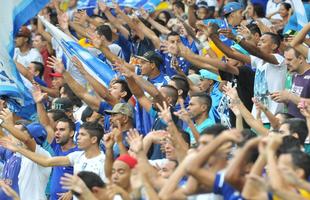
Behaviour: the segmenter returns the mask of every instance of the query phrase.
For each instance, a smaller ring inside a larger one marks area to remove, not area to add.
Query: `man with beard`
[[[300,53],[293,48],[289,47],[284,51],[285,61],[289,71],[296,72],[293,76],[293,82],[292,86],[291,91],[284,90],[273,93],[271,96],[274,101],[287,103],[288,107],[288,113],[296,117],[300,118],[304,118],[297,107],[297,105],[301,100],[301,98],[310,98],[310,66],[307,62],[305,57]]]
[[[52,148],[54,152],[54,156],[66,156],[70,153],[78,150],[77,146],[75,145],[73,141],[74,133],[74,128],[75,126],[71,119],[65,118],[61,118],[63,119],[58,120],[56,124],[56,127],[54,137],[51,143],[51,148]],[[63,166],[54,166],[53,169],[51,177],[51,186],[50,195],[51,195],[50,199],[52,200],[56,200],[61,197],[67,196],[71,196],[71,194],[67,193],[66,194],[67,190],[62,189],[61,185],[59,183],[61,177],[66,173],[73,174],[73,166],[61,167]]]

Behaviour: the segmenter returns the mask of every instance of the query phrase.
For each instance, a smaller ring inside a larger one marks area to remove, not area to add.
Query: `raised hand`
[[[219,32],[221,34],[222,34],[229,39],[234,40],[235,40],[235,35],[233,34],[231,29],[219,29],[218,33]]]
[[[243,136],[239,130],[235,129],[231,129],[229,130],[223,131],[220,136],[225,138],[225,139],[233,142],[238,143],[242,142],[243,138]]]
[[[73,56],[71,59],[71,61],[74,65],[79,71],[84,71],[85,70],[82,63],[80,61],[76,56]]]
[[[0,186],[5,194],[10,197],[14,200],[20,200],[20,199],[17,193],[8,185],[2,180],[0,182]]]
[[[103,138],[105,147],[107,148],[105,149],[109,149],[113,148],[113,146],[115,142],[114,143],[113,133],[107,133],[109,134],[105,134]]]
[[[102,10],[103,14],[105,12],[109,9],[108,6],[104,3],[100,1],[99,0],[98,5],[101,12]]]
[[[237,30],[238,34],[242,35],[244,38],[248,38],[251,37],[252,33],[251,35],[251,32],[246,26],[242,25],[240,26],[239,26]]]
[[[280,145],[281,145],[283,140],[283,136],[275,134],[272,135],[271,134],[267,143],[267,149],[269,150],[276,151]]]
[[[309,119],[310,117],[310,107],[307,102],[303,99],[302,98],[300,102],[299,102],[297,107],[299,108],[301,113],[305,118]]]
[[[128,143],[130,146],[130,150],[137,154],[138,153],[142,151],[143,149],[143,140],[142,135],[140,135],[136,129],[130,129],[129,131],[126,139]]]
[[[64,65],[60,59],[58,59],[54,56],[50,57],[49,57],[47,61],[47,66],[54,69],[57,72],[62,74],[63,72],[64,74],[65,69]]]
[[[192,119],[191,118],[189,112],[185,109],[184,104],[182,101],[180,104],[181,105],[181,109],[177,112],[174,112],[175,115],[179,117],[182,121],[186,122],[187,124],[191,122]]]
[[[59,25],[62,30],[68,30],[69,26],[69,18],[67,14],[67,13],[64,12],[64,13],[57,14],[59,15],[57,16]]]
[[[1,138],[0,139],[0,145],[9,150],[13,152],[17,152],[18,151],[20,147],[19,147],[14,143],[7,137],[3,137]]]
[[[128,77],[132,77],[135,73],[133,72],[125,66],[124,67],[124,63],[119,61],[115,62],[113,65],[115,70],[121,73],[123,76]]]
[[[116,125],[118,126],[114,127],[113,128],[112,133],[114,140],[115,143],[120,142],[124,141],[123,140],[123,134],[122,134],[120,121],[116,121]]]
[[[60,183],[64,189],[73,191],[79,194],[81,194],[87,190],[87,186],[85,184],[77,175],[72,175],[67,173],[66,172],[62,178],[61,176],[61,180]]]
[[[14,124],[13,119],[13,114],[8,108],[4,108],[1,112],[0,110],[0,119],[2,119],[5,123],[10,124]]]
[[[159,117],[164,121],[167,123],[171,122],[172,120],[171,112],[170,110],[170,106],[168,106],[166,102],[163,102],[163,106],[162,106],[158,103],[156,104],[159,110],[160,110]]]
[[[231,85],[224,85],[223,88],[224,93],[228,96],[233,100],[238,100],[239,98],[236,88],[231,87]],[[233,103],[235,103],[234,101]]]
[[[149,18],[149,13],[142,8],[142,9],[139,10],[141,17],[146,20]]]
[[[34,85],[32,93],[33,98],[35,102],[36,103],[40,103],[44,100],[43,99],[47,97],[47,93],[42,93],[42,92],[39,86],[35,85]]]

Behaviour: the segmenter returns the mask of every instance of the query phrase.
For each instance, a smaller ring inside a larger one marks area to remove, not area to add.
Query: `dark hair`
[[[307,180],[310,174],[310,159],[309,155],[304,152],[303,152],[300,150],[294,149],[289,152],[291,155],[294,166],[295,166],[304,170],[305,176],[304,178]]]
[[[35,36],[39,36],[41,39],[41,41],[46,41],[45,38],[41,35],[43,34],[37,33],[36,32]]]
[[[101,36],[105,36],[105,37],[110,43],[112,40],[112,31],[110,27],[111,26],[105,25],[101,25],[97,27],[96,30],[97,34]]]
[[[68,118],[64,111],[57,109],[52,109],[47,111],[49,112],[47,113],[52,113],[52,118],[55,122],[59,120],[60,119],[64,118]]]
[[[77,106],[80,107],[81,107],[83,103],[82,102],[80,98],[76,96],[76,95],[72,90],[66,82],[62,87],[64,89],[64,93],[67,94],[68,98],[72,101],[72,104]]]
[[[284,124],[288,124],[289,126],[289,130],[291,135],[292,134],[297,133],[298,137],[299,140],[301,145],[303,145],[308,135],[308,129],[306,121],[302,119],[298,118],[290,118],[292,119],[288,119],[283,122],[282,125]]]
[[[179,133],[180,132],[182,137],[186,143],[190,146],[190,135],[185,131],[181,129],[179,129]]]
[[[250,23],[247,25],[246,26],[254,36],[255,33],[258,33],[260,37],[262,35],[260,30],[257,24],[255,23]]]
[[[178,8],[182,9],[183,13],[185,10],[185,6],[183,2],[178,0],[177,1],[172,4],[172,5],[177,7]]]
[[[254,2],[253,7],[253,9],[257,16],[257,17],[262,18],[266,17],[265,16],[264,8],[259,4],[255,4]]]
[[[69,127],[70,132],[71,131],[75,131],[75,125],[73,121],[69,118],[67,117],[63,117],[65,118],[62,118],[56,121],[58,122],[56,123],[61,122],[68,123]]]
[[[244,146],[245,143],[254,138],[257,137],[257,134],[253,131],[250,129],[243,129],[241,132],[242,136],[243,134],[243,139],[241,143],[238,144],[238,146],[242,146],[240,147]]]
[[[289,150],[294,149],[300,149],[300,143],[298,139],[290,135],[286,135],[288,136],[284,136],[282,140],[282,144],[279,147],[277,151],[277,155],[283,154],[288,152]]]
[[[164,22],[166,26],[166,24],[167,24],[171,17],[170,13],[167,11],[164,10],[162,11],[158,14],[157,18],[158,20],[158,17],[161,13],[164,14],[167,20],[167,21]]]
[[[287,10],[288,12],[290,8],[291,10],[291,4],[284,2],[280,4]]]
[[[35,71],[39,71],[39,77],[42,78],[44,71],[44,66],[41,62],[33,61],[30,63],[34,64],[35,70]]]
[[[87,106],[83,111],[81,117],[82,122],[86,122],[86,118],[91,117],[92,113],[93,115],[93,109],[92,111],[91,107]]]
[[[170,85],[163,85],[162,88],[167,88],[168,90],[168,94],[167,92],[168,98],[169,96],[172,100],[172,104],[175,105],[177,103],[178,97],[178,92],[176,88]]]
[[[132,96],[131,90],[130,89],[126,80],[119,79],[115,79],[114,81],[113,79],[113,84],[117,83],[120,84],[121,84],[121,88],[122,92],[126,92],[127,93],[125,97],[122,98],[127,102]]]
[[[172,31],[167,35],[167,39],[168,38],[171,36],[179,36],[180,34],[174,31]]]
[[[212,105],[212,100],[210,96],[205,93],[194,93],[191,97],[191,98],[196,97],[198,97],[202,104],[208,105],[207,106],[207,112],[208,114],[210,110]]]
[[[101,178],[101,177],[96,174],[96,173],[88,171],[82,171],[78,173],[77,176],[81,178],[81,179],[85,184],[89,190],[92,190],[93,187],[97,187],[104,188],[106,185]]]
[[[199,74],[200,68],[196,67],[198,66],[192,65],[189,67],[189,69],[194,71],[196,73],[194,74]]]
[[[281,39],[279,35],[271,32],[265,32],[264,35],[269,35],[271,38],[272,42],[276,44],[278,50],[278,48],[279,48],[281,43]]]
[[[183,91],[182,94],[182,96],[183,100],[184,98],[185,100],[188,95],[189,89],[189,84],[187,80],[187,79],[182,76],[178,75],[175,75],[171,77],[171,81],[174,81],[176,86],[176,89],[181,89]]]
[[[294,51],[294,54],[297,59],[299,56],[303,56],[304,57],[301,53],[292,47],[290,46],[289,46],[285,48],[284,52],[286,52],[292,50]]]
[[[96,137],[97,139],[97,143],[99,146],[100,141],[102,138],[104,134],[104,130],[102,126],[99,123],[95,122],[86,122],[81,125],[80,129],[84,128],[90,136],[91,137]]]
[[[222,133],[224,131],[229,129],[225,126],[219,123],[218,123],[216,124],[215,124],[211,126],[204,129],[201,133],[201,135],[211,135],[215,137],[216,137]]]
[[[284,119],[287,119],[294,118],[294,116],[288,113],[282,112],[278,112],[274,115],[278,115],[278,114],[282,116],[283,116]]]
[[[151,28],[151,29],[156,35],[158,38],[161,34],[161,32],[155,28]],[[166,24],[163,20],[156,18],[155,21],[160,24],[164,26],[166,26]]]

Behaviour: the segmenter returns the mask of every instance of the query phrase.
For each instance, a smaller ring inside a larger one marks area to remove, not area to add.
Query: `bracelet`
[[[241,35],[237,35],[235,39],[238,44],[245,38]]]

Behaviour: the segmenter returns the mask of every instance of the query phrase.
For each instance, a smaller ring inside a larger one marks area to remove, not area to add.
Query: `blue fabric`
[[[140,40],[133,41],[131,40],[133,47],[133,51],[132,49],[133,54],[139,56],[143,56],[144,54],[145,53],[149,51],[155,50],[155,48],[152,42],[149,38],[145,37],[144,38],[144,39],[140,41]]]
[[[212,90],[210,94],[210,96],[212,100],[212,105],[209,113],[209,117],[215,121],[216,122],[220,122],[220,116],[217,110],[223,95],[221,91],[219,89],[219,82],[215,82],[215,83]]]
[[[114,43],[119,45],[122,49],[123,54],[126,62],[129,62],[130,60],[131,53],[132,47],[132,43],[123,36],[124,35],[118,34],[118,39],[113,42]]]
[[[214,119],[210,118],[208,118],[205,120],[200,124],[199,125],[195,124],[195,126],[198,132],[200,133],[205,129],[208,127],[209,127],[215,124],[215,123]],[[186,130],[186,132],[188,132],[190,136],[190,139],[191,143],[195,143],[195,139],[192,132],[190,128],[188,127]]]
[[[120,153],[120,150],[118,144],[115,143],[113,146],[113,154],[114,158],[115,158],[119,157]],[[127,149],[129,149],[129,145],[126,139],[127,135],[128,132],[126,131],[122,133],[123,140],[122,141],[122,142]]]
[[[1,146],[0,147],[0,159],[4,161],[6,161],[5,162],[2,174],[1,176],[5,183],[9,185],[13,190],[19,194],[18,179],[21,163],[21,157],[6,149]],[[11,200],[12,198],[7,196],[2,189],[1,187],[0,189],[0,199],[3,200]]]
[[[225,182],[224,177],[225,176],[224,172],[218,172],[216,175],[213,187],[213,193],[223,196],[223,199],[226,200],[232,200],[234,196],[240,195],[239,194],[232,186]]]
[[[51,177],[51,184],[50,195],[51,195],[50,199],[53,200],[58,200],[59,196],[58,197],[57,193],[63,193],[69,191],[63,189],[60,183],[60,179],[64,174],[65,173],[73,174],[73,166],[65,166],[67,167],[61,166],[53,167],[53,169]],[[56,143],[55,139],[54,139],[51,144],[51,146],[54,152],[54,156],[66,156],[70,153],[77,151],[79,151],[78,147],[76,147],[72,148],[67,151],[62,151],[61,146],[61,145]]]
[[[34,81],[35,81],[40,85],[46,87],[48,87],[45,81],[44,81],[38,76],[34,76]]]
[[[98,113],[104,116],[104,130],[108,131],[110,128],[110,115],[106,115],[104,111],[107,110],[111,110],[114,108],[111,105],[106,102],[102,101],[100,104],[99,108]]]
[[[288,22],[284,28],[283,30],[283,34],[289,30],[292,30],[299,31],[304,27],[301,27],[298,23],[298,18],[297,14],[299,13],[295,12],[294,13],[290,18]],[[308,3],[304,3],[304,6],[307,17],[307,20],[309,23],[310,19],[310,4]],[[307,34],[310,36],[310,33]]]
[[[14,112],[21,117],[26,119],[33,120],[36,118],[36,108],[30,92],[27,89],[23,83],[13,60],[12,59],[14,52],[15,43],[14,41],[14,37],[18,32],[21,26],[36,15],[49,1],[47,0],[26,0],[22,1],[7,1],[5,6],[0,6],[0,22],[1,20],[0,29],[3,30],[7,30],[0,33],[0,72],[1,76],[0,81],[0,96],[5,95],[9,97],[8,106],[12,112]]]
[[[162,52],[161,54],[164,59],[164,67],[163,72],[167,74],[170,77],[177,74],[177,72],[171,65],[171,61],[173,57],[171,54],[164,53]],[[177,59],[179,66],[183,72],[187,75],[188,75],[188,72],[191,65],[191,63],[186,60],[182,57],[178,57],[175,59]]]

